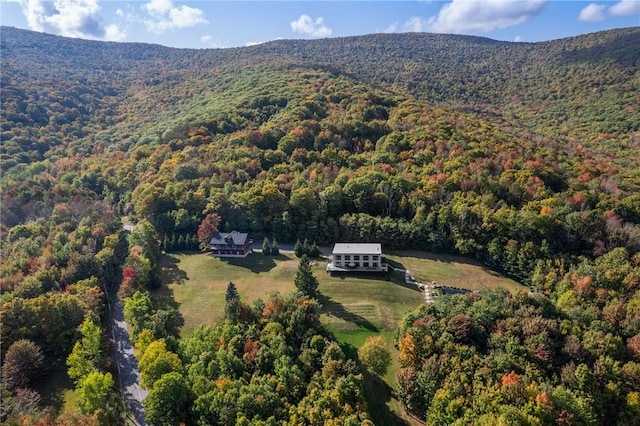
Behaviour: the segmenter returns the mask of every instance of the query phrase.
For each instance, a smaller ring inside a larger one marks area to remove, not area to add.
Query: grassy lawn
[[[413,424],[414,420],[405,416],[400,403],[391,397],[391,390],[396,384],[396,373],[399,367],[394,346],[395,331],[404,314],[418,307],[424,300],[423,294],[414,287],[403,285],[403,275],[355,274],[329,276],[325,271],[325,261],[320,261],[311,268],[319,281],[320,302],[322,306],[321,321],[336,337],[340,342],[355,352],[368,337],[380,334],[384,337],[394,356],[389,371],[382,380],[367,379],[370,398],[376,399],[378,406],[372,414],[384,424]],[[243,301],[250,304],[258,298],[266,299],[271,291],[277,291],[284,294],[295,290],[294,279],[298,266],[298,260],[292,253],[286,252],[274,258],[255,253],[244,259],[218,259],[206,254],[167,254],[161,259],[163,287],[154,294],[156,298],[165,300],[178,308],[185,322],[180,332],[183,337],[189,336],[195,327],[201,324],[211,324],[222,318],[226,287],[230,281],[234,282]],[[435,281],[440,284],[473,290],[477,289],[501,287],[514,291],[524,288],[515,282],[489,271],[481,265],[462,257],[439,255],[410,251],[398,251],[385,255],[393,261],[402,264],[419,282]]]
[[[231,281],[235,284],[243,301],[250,303],[259,298],[267,299],[269,292],[276,291],[285,294],[294,290],[293,278],[297,269],[297,261],[283,255],[275,258],[258,254],[249,255],[246,259],[220,259],[204,254],[169,254],[161,258],[163,287],[157,292],[157,297],[170,298],[177,304],[184,321],[182,336],[188,336],[195,327],[201,324],[213,324],[223,316],[224,301],[227,285]]]
[[[392,251],[385,253],[385,257],[403,265],[417,281],[426,283],[433,281],[441,285],[461,288],[471,290],[479,290],[491,288],[505,288],[514,292],[525,289],[525,287],[510,279],[488,269],[478,261],[460,256],[437,254],[415,251]]]
[[[293,283],[299,260],[292,253],[286,253],[274,258],[255,253],[244,259],[218,259],[205,254],[172,254],[164,256],[161,261],[163,272],[163,287],[156,293],[156,297],[172,299],[177,305],[184,319],[183,336],[188,335],[199,324],[215,322],[222,317],[226,287],[230,281],[234,282],[243,300],[250,304],[258,298],[266,299],[271,291],[277,291],[283,294],[296,290]],[[417,307],[423,300],[420,292],[413,288],[387,281],[384,275],[349,275],[331,276],[324,271],[325,265],[322,261],[311,267],[319,282],[320,302],[324,307],[323,323],[345,342],[357,347],[369,336],[384,331],[392,331],[405,313]]]

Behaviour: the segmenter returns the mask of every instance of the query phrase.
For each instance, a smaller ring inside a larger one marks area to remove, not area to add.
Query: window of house
[[[349,261],[351,260],[351,256],[349,255],[345,255],[344,259],[345,261]]]
[[[368,268],[369,266],[369,262],[363,262],[363,267]]]
[[[354,255],[353,258],[354,261],[358,261],[360,260],[360,256],[358,255]]]

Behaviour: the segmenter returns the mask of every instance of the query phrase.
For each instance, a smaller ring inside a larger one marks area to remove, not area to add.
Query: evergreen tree
[[[266,236],[263,241],[262,248],[262,254],[264,255],[268,255],[272,254],[272,246],[268,238]]]
[[[181,251],[185,249],[185,240],[184,235],[180,235],[178,239],[176,250]]]
[[[280,254],[279,250],[279,246],[276,240],[274,239],[271,246],[271,255],[276,256],[277,256]]]
[[[317,290],[319,282],[312,272],[311,269],[308,256],[304,253],[300,259],[298,271],[297,270],[294,282],[296,287],[301,293],[310,298],[313,298],[317,296]]]
[[[2,367],[2,382],[7,388],[12,390],[27,387],[34,378],[41,373],[41,369],[43,365],[44,357],[41,348],[30,340],[22,339],[14,342],[8,349],[4,359],[4,363]]]
[[[304,254],[303,250],[303,246],[300,240],[298,238],[294,246],[294,252],[295,256],[300,258]]]
[[[225,318],[234,323],[237,322],[239,315],[241,305],[240,296],[234,283],[229,281],[226,292],[225,296],[224,315]]]
[[[199,244],[196,236],[192,234],[187,234],[187,250],[191,251],[195,251],[199,249]]]
[[[316,242],[315,241],[310,245],[307,253],[309,257],[316,258],[320,256],[321,252]]]

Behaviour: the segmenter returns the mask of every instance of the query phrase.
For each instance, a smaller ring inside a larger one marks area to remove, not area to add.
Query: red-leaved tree
[[[221,220],[220,216],[215,213],[209,213],[204,219],[201,223],[198,228],[197,235],[199,243],[201,249],[206,249],[210,242],[212,237],[218,230],[218,226]]]

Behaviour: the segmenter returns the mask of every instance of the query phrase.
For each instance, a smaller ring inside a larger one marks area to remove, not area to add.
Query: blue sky
[[[509,41],[537,42],[614,28],[640,26],[640,0],[581,1],[577,0],[495,0],[349,1],[261,1],[95,0],[0,0],[0,24],[71,37],[114,41],[155,43],[173,47],[204,48],[221,48],[243,46],[278,39],[308,39],[368,34],[372,33],[416,31],[475,35]]]

